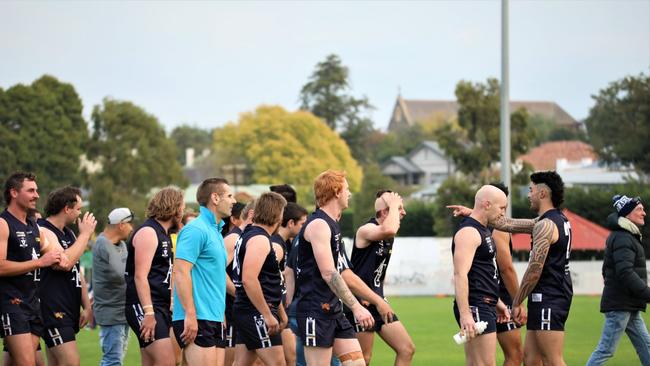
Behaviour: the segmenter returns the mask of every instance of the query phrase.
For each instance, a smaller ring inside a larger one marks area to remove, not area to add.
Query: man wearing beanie
[[[604,281],[604,288],[601,300],[601,310],[605,315],[605,322],[602,335],[597,347],[588,361],[587,366],[603,365],[613,356],[623,332],[626,332],[636,350],[642,365],[650,366],[650,336],[640,312],[646,310],[646,305],[650,300],[650,288],[647,283],[646,258],[641,240],[640,227],[644,225],[645,211],[639,198],[631,198],[624,195],[615,195],[612,200],[617,213],[612,213],[608,218],[608,225],[612,231],[606,242],[605,255],[602,270]]]

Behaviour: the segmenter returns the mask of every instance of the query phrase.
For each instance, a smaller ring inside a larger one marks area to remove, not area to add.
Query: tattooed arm
[[[522,280],[521,284],[517,293],[513,300],[513,312],[515,317],[518,322],[523,322],[522,317],[518,314],[521,312],[523,300],[528,297],[538,282],[541,276],[546,258],[551,244],[558,240],[559,234],[556,225],[548,219],[545,219],[536,223],[533,230],[533,246],[530,257],[528,266]]]
[[[488,225],[497,229],[498,230],[511,233],[527,233],[529,234],[534,232],[534,227],[538,220],[539,219],[515,219],[501,216],[494,222],[489,222]]]
[[[533,232],[533,227],[540,218],[530,219],[515,219],[502,216],[496,220],[498,221],[488,223],[489,226],[501,231],[512,233],[527,233],[529,234]],[[473,209],[460,205],[448,205],[447,208],[451,209],[454,217],[461,216],[467,216],[471,215]]]
[[[366,309],[359,303],[346,284],[335,265],[330,247],[331,231],[325,220],[317,219],[308,224],[304,232],[305,239],[311,243],[316,263],[323,279],[335,295],[348,307],[352,310],[357,321],[365,328],[371,327],[374,323],[374,319]]]

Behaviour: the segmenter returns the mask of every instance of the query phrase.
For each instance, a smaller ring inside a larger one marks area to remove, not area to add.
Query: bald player
[[[508,320],[509,316],[506,306],[499,300],[499,289],[498,270],[496,260],[496,247],[491,232],[488,228],[488,223],[492,222],[503,216],[507,205],[506,195],[496,187],[489,185],[484,185],[478,190],[475,196],[475,203],[471,214],[462,220],[453,238],[452,245],[455,290],[454,313],[462,333],[466,334],[469,340],[464,346],[466,364],[494,365],[496,361],[496,323]],[[475,324],[480,321],[487,321],[487,327],[483,333],[478,335],[475,329]]]

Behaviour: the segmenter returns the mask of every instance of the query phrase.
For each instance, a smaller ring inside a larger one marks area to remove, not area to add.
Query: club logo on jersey
[[[494,251],[493,243],[492,242],[492,238],[490,237],[486,237],[485,239],[488,246],[489,253],[493,253]]]
[[[169,242],[167,241],[163,241],[161,242],[162,248],[162,256],[165,258],[169,257]]]
[[[54,315],[56,319],[63,319],[65,315],[65,313],[63,312],[54,312]]]
[[[23,248],[27,247],[26,236],[25,232],[20,231],[16,231],[16,235],[19,239],[20,242],[19,247]]]
[[[59,241],[64,249],[68,249],[71,243],[71,241],[63,240],[59,240]]]
[[[377,256],[383,256],[384,252],[384,248],[385,242],[382,240],[378,242],[378,247],[376,253]]]
[[[330,304],[328,303],[323,303],[322,302],[321,307],[324,312],[329,312],[330,310]]]
[[[10,303],[13,305],[20,305],[22,302],[22,300],[18,298],[14,298],[10,300]]]

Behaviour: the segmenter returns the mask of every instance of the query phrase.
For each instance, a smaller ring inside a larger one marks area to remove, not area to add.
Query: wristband
[[[155,312],[153,311],[149,311],[151,312],[145,312],[144,315],[146,316],[150,316],[148,315],[154,316],[155,314]]]
[[[142,308],[145,309],[149,308],[153,309],[153,305],[143,305]]]

